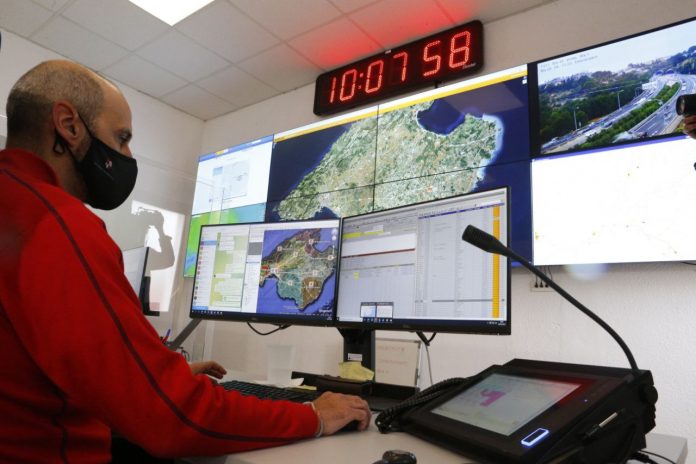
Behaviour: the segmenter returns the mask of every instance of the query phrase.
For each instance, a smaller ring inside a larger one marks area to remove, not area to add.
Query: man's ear
[[[78,113],[75,107],[70,102],[61,100],[53,104],[51,115],[53,125],[56,131],[66,143],[68,148],[74,153],[76,152],[81,140],[84,138],[83,132],[85,132],[84,125],[81,121]]]

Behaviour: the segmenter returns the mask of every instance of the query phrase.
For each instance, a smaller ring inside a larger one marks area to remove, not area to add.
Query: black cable
[[[287,329],[287,328],[291,326],[289,324],[276,326],[278,327],[268,332],[261,332],[252,326],[251,323],[247,322],[247,324],[251,330],[255,332],[256,334],[264,336],[269,335],[278,331]]]
[[[437,334],[437,332],[433,333],[430,338],[427,338],[423,332],[421,331],[416,331],[417,336],[418,336],[425,345],[427,347],[429,347],[431,343]]]
[[[669,463],[673,464],[677,464],[676,462],[660,454],[645,450],[642,450],[638,453],[642,453],[654,456],[664,460]]]
[[[636,451],[631,457],[631,460],[636,460],[643,463],[648,464],[658,464],[648,456],[640,451]]]

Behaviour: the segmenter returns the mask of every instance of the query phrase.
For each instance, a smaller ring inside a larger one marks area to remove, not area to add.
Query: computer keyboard
[[[286,400],[300,403],[315,400],[320,394],[319,392],[295,388],[284,388],[235,380],[230,381],[222,382],[220,384],[225,390],[232,391],[237,391],[243,395],[260,397],[261,399]]]

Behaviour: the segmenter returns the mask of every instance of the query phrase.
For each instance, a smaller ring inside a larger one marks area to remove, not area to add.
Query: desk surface
[[[366,432],[349,432],[279,447],[242,453],[214,458],[192,458],[184,461],[193,464],[238,464],[307,463],[354,464],[370,464],[380,459],[383,452],[390,449],[400,449],[409,451],[415,454],[419,463],[458,464],[474,463],[476,462],[405,433],[380,434],[375,426],[371,426]],[[652,433],[647,436],[647,450],[662,455],[679,464],[686,464],[687,442],[685,438]],[[654,457],[655,462],[665,462]],[[638,461],[628,461],[633,463]]]

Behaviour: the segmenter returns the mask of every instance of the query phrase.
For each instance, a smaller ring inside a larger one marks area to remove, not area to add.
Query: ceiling
[[[126,0],[0,0],[0,27],[89,67],[112,79],[125,84],[202,120],[211,119],[311,83],[323,72],[450,27],[478,18],[485,24],[553,0],[217,0],[172,27],[152,16]]]

